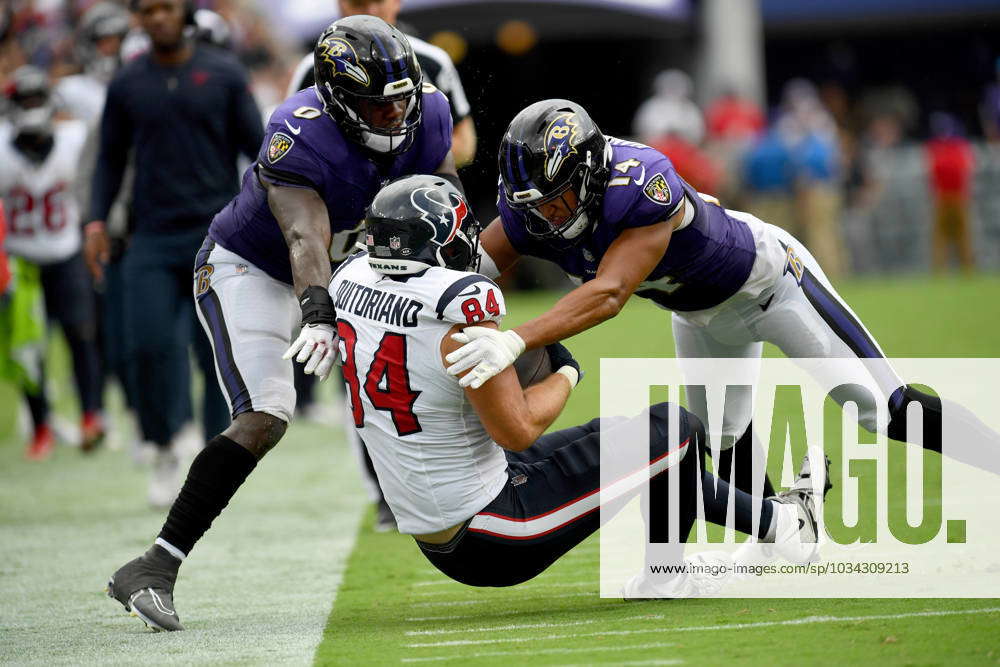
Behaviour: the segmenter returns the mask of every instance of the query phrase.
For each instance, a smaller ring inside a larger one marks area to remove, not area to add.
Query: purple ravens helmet
[[[421,120],[421,96],[422,72],[412,48],[403,33],[376,17],[359,15],[340,19],[331,24],[320,37],[314,51],[314,71],[317,91],[324,103],[324,110],[336,121],[350,139],[376,152],[393,154],[405,151],[411,143]]]
[[[582,106],[570,101],[561,99],[549,99],[532,104],[517,114],[510,124],[502,140],[499,152],[499,168],[504,197],[510,208],[523,212],[527,232],[540,239],[549,240],[556,239],[573,243],[585,238],[597,215],[609,177],[610,144]]]

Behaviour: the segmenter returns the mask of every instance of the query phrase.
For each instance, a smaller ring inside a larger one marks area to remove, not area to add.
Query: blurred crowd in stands
[[[99,5],[117,5],[128,10],[129,4],[126,0],[5,0],[0,11],[0,82],[6,82],[13,71],[23,64],[31,64],[44,68],[56,79],[79,72],[90,63],[92,36],[85,33],[87,11]],[[193,0],[199,27],[216,44],[232,49],[250,72],[253,93],[262,109],[270,109],[282,101],[291,72],[302,51],[302,46],[294,39],[283,40],[255,0]],[[121,57],[127,61],[146,49],[146,38],[132,23],[122,44]]]
[[[977,173],[981,175],[983,206],[991,204],[1000,153],[1000,85],[993,83],[983,93],[980,128],[966,128],[948,109],[924,109],[902,85],[873,90],[854,100],[838,84],[815,85],[804,78],[786,82],[776,108],[768,110],[741,95],[737,86],[724,90],[702,110],[695,102],[691,77],[677,69],[660,73],[653,82],[653,95],[636,110],[633,131],[637,138],[667,154],[684,177],[700,191],[718,196],[728,207],[748,211],[797,235],[811,250],[832,278],[863,271],[921,268],[921,264],[942,271],[956,265],[965,272],[975,269],[973,198]],[[994,238],[997,232],[995,219],[982,221]],[[972,137],[977,129],[990,143],[978,145]]]
[[[772,109],[746,97],[735,80],[725,91],[695,91],[691,78],[677,68],[654,77],[652,96],[636,110],[631,138],[655,146],[673,160],[678,172],[700,191],[787,229],[807,244],[832,279],[856,273],[1000,268],[1000,59],[997,76],[982,92],[979,119],[957,117],[952,108],[927,108],[902,84],[852,92],[833,82],[786,81]],[[127,332],[125,294],[148,270],[139,265],[131,276],[122,257],[138,253],[131,196],[151,191],[115,184],[119,196],[108,212],[88,216],[100,137],[120,127],[102,122],[108,85],[120,65],[148,56],[151,40],[140,30],[128,0],[4,0],[0,5],[0,377],[14,380],[24,390],[34,426],[28,457],[42,459],[51,451],[43,349],[47,340],[47,321],[58,321],[72,354],[82,416],[76,440],[86,451],[96,446],[106,433],[102,418],[105,377],[117,376],[131,408],[138,392],[127,387],[141,367],[148,380],[151,366],[128,361],[139,347]],[[319,30],[306,21],[296,30],[274,17],[290,9],[264,0],[191,0],[193,41],[230,51],[241,82],[245,71],[253,98],[245,105],[258,133],[256,111],[265,119],[284,98],[296,65]],[[516,285],[552,287],[562,279],[524,261]],[[161,444],[190,439],[196,452],[202,442],[191,430],[189,403]],[[180,351],[170,359],[186,378],[188,331],[163,344]],[[83,263],[94,247],[105,267],[93,286]],[[178,262],[186,315],[193,322],[193,308],[186,291],[191,259]],[[162,160],[136,160],[157,183],[164,168]],[[204,96],[204,72],[190,74],[194,86],[184,95]],[[336,12],[333,0],[307,4],[311,13]],[[148,323],[153,298],[131,314]],[[489,109],[488,94],[502,94],[484,85],[478,109]],[[214,391],[210,359],[204,365],[208,393]],[[199,178],[185,161],[178,180]],[[341,0],[359,11],[372,11],[360,0]],[[197,204],[198,197],[175,196],[172,203]],[[300,410],[309,405],[308,392],[299,387]],[[601,127],[624,138],[626,128]],[[173,92],[177,78],[166,79],[164,89]],[[716,92],[704,108],[694,101]],[[492,165],[477,165],[493,181]],[[244,142],[256,146],[251,132],[242,133]],[[190,328],[195,340],[205,344],[196,326]],[[494,211],[478,211],[487,222]],[[159,299],[167,290],[150,290]]]

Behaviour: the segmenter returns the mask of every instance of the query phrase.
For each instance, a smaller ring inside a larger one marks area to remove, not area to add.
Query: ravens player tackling
[[[507,129],[499,150],[499,215],[482,234],[483,273],[493,276],[508,269],[524,254],[555,262],[579,285],[544,314],[509,331],[472,326],[456,338],[465,345],[449,356],[451,373],[465,372],[463,386],[478,387],[512,363],[522,351],[562,340],[616,316],[633,293],[671,311],[678,358],[760,358],[764,340],[777,345],[789,358],[855,358],[864,360],[871,386],[843,385],[832,394],[837,403],[857,403],[861,425],[875,432],[877,411],[867,391],[889,403],[888,436],[906,441],[906,408],[912,401],[922,405],[925,420],[941,423],[942,401],[905,384],[896,374],[873,337],[837,293],[810,252],[786,232],[747,213],[724,209],[715,199],[694,191],[678,174],[668,158],[649,146],[604,136],[580,104],[554,98],[532,104],[518,113]],[[737,488],[752,491],[753,448],[751,391],[727,392],[721,437],[721,454],[715,470],[727,480],[735,468]],[[965,450],[954,454],[959,459],[1000,473],[996,437],[969,412],[949,402],[948,408],[967,437],[954,438]],[[692,411],[707,424],[705,392],[688,391]],[[941,452],[941,429],[925,428],[924,447]],[[771,482],[763,479],[763,496],[773,495]]]
[[[447,98],[425,82],[410,44],[400,32],[374,16],[352,16],[333,22],[320,37],[315,49],[315,86],[295,93],[272,114],[257,162],[244,176],[241,192],[215,217],[195,264],[194,289],[200,319],[213,346],[219,381],[231,408],[233,423],[198,455],[154,545],[142,556],[121,567],[109,582],[109,594],[157,630],[182,630],[173,602],[174,583],[180,564],[261,459],[283,437],[295,405],[291,359],[305,364],[304,371],[325,379],[338,357],[335,311],[327,289],[333,266],[353,252],[366,210],[384,181],[408,174],[436,174],[460,186],[450,150],[452,122]],[[290,334],[300,322],[301,332],[293,343]]]
[[[477,272],[478,226],[461,194],[445,180],[431,176],[408,176],[390,183],[376,197],[367,213],[366,251],[350,257],[335,273],[330,285],[338,316],[337,325],[343,349],[343,374],[351,401],[354,423],[370,451],[379,481],[402,533],[413,535],[425,557],[448,577],[472,586],[512,586],[533,578],[600,527],[599,502],[617,512],[649,482],[649,503],[668,502],[667,484],[679,484],[678,537],[670,546],[678,562],[696,514],[699,475],[703,490],[715,488],[716,480],[701,467],[703,429],[698,418],[679,408],[678,440],[671,442],[668,405],[660,403],[634,419],[613,419],[609,437],[601,438],[599,420],[542,435],[561,412],[580,377],[579,366],[561,343],[547,347],[554,373],[523,390],[513,369],[506,368],[475,390],[462,387],[459,379],[447,373],[445,357],[459,346],[451,337],[472,324],[495,332],[505,313],[505,298],[497,285]],[[762,502],[758,538],[790,561],[801,562],[816,555],[816,500],[828,487],[822,453],[808,457],[792,490]],[[651,580],[642,575],[632,579],[624,591],[627,597],[685,597],[713,593],[724,579],[691,573]],[[649,429],[649,461],[636,469],[600,470],[601,461],[617,460],[600,452],[635,434],[632,428]],[[743,492],[734,492],[735,528],[752,533],[752,498]],[[667,542],[671,512],[651,512],[650,530],[659,542]],[[728,504],[705,497],[706,519],[724,524]],[[601,490],[601,476],[619,481]],[[719,480],[721,495],[728,496],[729,485]],[[677,481],[663,472],[676,465]]]

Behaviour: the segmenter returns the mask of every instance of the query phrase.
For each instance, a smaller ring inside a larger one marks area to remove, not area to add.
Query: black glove
[[[584,373],[576,359],[572,355],[568,348],[560,343],[554,343],[546,346],[545,349],[549,357],[553,372],[564,366],[569,366],[573,368],[577,371],[580,380],[582,380]]]

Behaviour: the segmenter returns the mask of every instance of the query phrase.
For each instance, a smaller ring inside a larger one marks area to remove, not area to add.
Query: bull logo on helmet
[[[325,62],[331,65],[333,69],[333,78],[343,75],[365,86],[370,85],[370,78],[365,68],[358,63],[358,57],[354,49],[345,39],[337,37],[330,37],[321,43],[318,56]]]
[[[546,130],[544,136],[545,155],[544,174],[549,181],[553,181],[567,158],[577,152],[575,146],[579,129],[579,122],[574,112],[565,112],[558,115],[551,121]]]
[[[439,188],[425,187],[414,190],[409,197],[413,206],[421,212],[420,218],[429,224],[434,230],[434,241],[443,246],[453,240],[461,227],[469,212],[468,206],[463,198],[455,192],[443,191]],[[444,201],[440,200],[442,196],[446,197]]]

